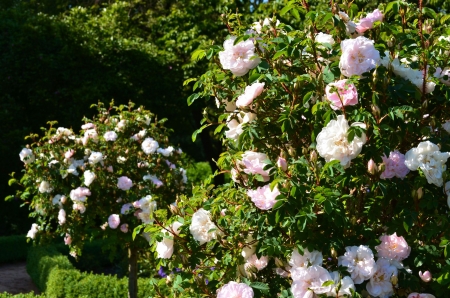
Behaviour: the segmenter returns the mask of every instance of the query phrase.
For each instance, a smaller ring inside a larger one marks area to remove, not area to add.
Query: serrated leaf
[[[287,13],[287,12],[293,8],[293,7],[292,5],[288,5],[284,7],[280,12],[280,16],[282,16]]]
[[[206,51],[201,49],[198,49],[194,51],[191,56],[191,60],[196,61],[200,60],[201,59],[206,56]]]
[[[250,288],[251,287],[258,290],[262,292],[268,292],[270,288],[269,287],[267,284],[260,282],[253,282],[250,284]]]

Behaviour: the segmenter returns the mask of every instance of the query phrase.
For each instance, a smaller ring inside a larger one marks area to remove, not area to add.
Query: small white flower
[[[51,187],[50,183],[46,181],[42,181],[40,184],[39,188],[39,192],[42,193],[50,193],[54,190]]]
[[[19,155],[20,156],[20,160],[26,164],[29,164],[35,161],[35,157],[31,149],[25,148],[23,148]]]
[[[96,177],[96,175],[92,172],[90,170],[86,170],[84,173],[84,183],[87,187],[88,186],[93,182]]]

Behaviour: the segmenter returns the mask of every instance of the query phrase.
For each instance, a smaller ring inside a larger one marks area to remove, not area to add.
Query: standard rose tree
[[[205,57],[211,61],[211,69],[195,80],[194,93],[188,101],[201,98],[215,102],[217,109],[210,104],[205,108],[203,126],[216,126],[214,133],[221,136],[225,150],[217,161],[220,170],[215,174],[225,174],[229,182],[219,186],[205,185],[195,187],[193,195],[179,200],[175,212],[184,219],[180,227],[165,226],[168,237],[158,244],[161,263],[169,270],[182,269],[182,277],[170,274],[167,282],[172,289],[171,297],[228,297],[433,297],[446,297],[450,285],[447,249],[450,237],[448,215],[450,188],[447,166],[450,149],[450,101],[447,81],[449,38],[446,29],[432,24],[449,22],[443,14],[400,1],[395,1],[372,12],[356,12],[354,3],[350,6],[333,2],[330,11],[316,11],[305,1],[292,1],[280,11],[284,24],[277,16],[246,25],[238,15],[222,15],[230,34],[221,46],[197,50],[192,57]],[[176,289],[184,282],[183,290]]]
[[[142,224],[155,224],[158,230],[164,230],[165,222],[169,220],[170,204],[174,203],[182,192],[187,181],[185,172],[181,165],[181,150],[168,145],[168,132],[162,125],[163,121],[158,122],[153,114],[141,107],[135,110],[131,103],[127,106],[105,108],[102,104],[97,105],[98,115],[90,120],[85,118],[79,134],[71,129],[50,127],[40,140],[35,134],[31,136],[33,143],[20,152],[20,159],[24,162],[25,172],[19,184],[25,188],[16,194],[26,201],[33,209],[30,215],[37,219],[26,237],[43,241],[58,236],[65,236],[64,243],[70,246],[71,255],[75,257],[80,254],[84,242],[94,237],[112,239],[110,245],[121,245],[130,251],[130,296],[136,297],[136,259],[138,251],[151,247],[148,242],[154,243],[155,239],[144,232],[132,235],[133,229]],[[170,246],[170,240],[163,240],[156,250],[159,255],[170,256],[170,252],[161,253],[161,245]],[[175,233],[181,224],[172,218],[171,230]]]

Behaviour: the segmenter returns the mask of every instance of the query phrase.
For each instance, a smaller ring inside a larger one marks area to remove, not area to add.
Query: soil
[[[33,291],[37,294],[40,293],[38,289],[31,279],[26,270],[26,262],[19,262],[21,263],[4,264],[0,266],[0,293],[7,292],[12,294],[27,293]]]

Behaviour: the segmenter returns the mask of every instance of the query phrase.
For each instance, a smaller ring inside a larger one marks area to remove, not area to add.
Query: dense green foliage
[[[27,263],[27,270],[32,279],[41,291],[48,297],[62,298],[69,297],[73,298],[80,297],[106,297],[104,298],[115,297],[121,298],[127,296],[128,288],[128,282],[126,278],[118,278],[114,276],[107,276],[81,272],[74,267],[66,256],[59,253],[55,247],[50,246],[46,247],[32,247],[29,253]],[[138,279],[139,289],[138,297],[154,297],[153,292],[153,288],[149,279]]]
[[[43,294],[41,295],[37,295],[32,292],[25,294],[11,294],[4,292],[5,293],[0,293],[0,298],[30,298],[39,297],[43,298],[47,297]]]
[[[15,235],[13,236],[6,236],[0,237],[0,245],[1,249],[0,260],[0,264],[2,263],[22,261],[26,260],[27,256],[27,252],[30,245],[27,241],[25,235]]]

